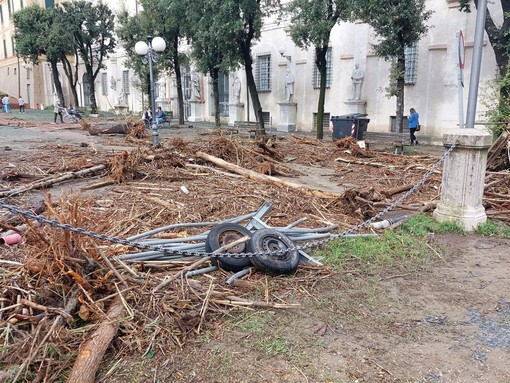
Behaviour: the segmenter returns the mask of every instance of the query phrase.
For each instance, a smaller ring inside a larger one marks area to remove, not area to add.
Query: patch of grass
[[[250,338],[258,350],[263,354],[275,356],[279,355],[283,356],[287,356],[291,355],[291,347],[289,342],[286,338],[285,334],[288,329],[284,323],[275,320],[275,314],[271,312],[259,312],[246,317],[235,323],[232,325],[242,331],[251,334]]]
[[[331,242],[324,248],[318,251],[313,255],[322,256],[325,264],[336,269],[356,268],[360,270],[371,271],[386,267],[395,267],[404,268],[408,266],[415,267],[420,264],[413,261],[427,260],[435,253],[428,244],[427,237],[432,233],[443,234],[450,233],[465,234],[464,230],[455,222],[440,223],[425,214],[419,214],[404,222],[398,229],[385,231],[380,237],[365,237],[343,238]]]
[[[465,234],[465,230],[456,223],[452,222],[439,223],[430,216],[425,214],[418,214],[411,218],[400,226],[398,231],[409,234],[420,236],[424,236],[431,233],[442,234],[450,233],[461,234]]]
[[[370,270],[394,265],[396,261],[399,261],[418,258],[429,255],[431,251],[422,241],[418,240],[414,235],[398,233],[394,231],[387,231],[378,237],[342,238],[336,241],[331,242],[324,250],[320,250],[316,255],[323,256],[325,264],[337,269],[346,267],[354,262],[356,266],[360,265],[364,265]]]
[[[478,226],[476,230],[476,234],[477,233],[484,236],[495,236],[510,239],[510,227],[502,223],[489,220],[483,224]]]

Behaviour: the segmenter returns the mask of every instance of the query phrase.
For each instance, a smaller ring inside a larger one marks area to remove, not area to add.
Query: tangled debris
[[[283,227],[304,217],[308,226],[338,225],[340,231],[350,228],[390,204],[393,198],[413,186],[438,158],[433,156],[402,156],[358,148],[350,141],[328,143],[298,137],[266,139],[256,142],[230,138],[219,133],[191,142],[178,138],[163,141],[159,149],[148,148],[145,135],[136,134],[108,139],[132,146],[129,150],[114,153],[89,146],[45,145],[32,154],[10,155],[0,173],[0,192],[6,203],[32,210],[49,218],[97,233],[120,238],[125,238],[174,223],[220,221],[225,218],[255,211],[263,201],[272,200],[275,206],[265,220],[270,226]],[[167,354],[182,348],[189,337],[210,326],[213,321],[240,307],[297,308],[300,302],[271,301],[261,273],[252,270],[231,285],[224,283],[232,274],[220,268],[209,276],[185,274],[197,260],[154,260],[134,264],[119,261],[117,257],[130,251],[128,246],[95,239],[0,211],[0,235],[16,232],[23,236],[22,245],[1,248],[0,273],[2,277],[2,297],[0,303],[1,356],[3,361],[0,377],[13,380],[54,381],[66,371],[70,380],[93,381],[103,355],[113,345],[113,352],[146,354],[157,348]],[[510,208],[508,170],[488,173],[484,202],[488,215],[507,221]],[[437,172],[400,208],[412,211],[430,209],[439,195],[441,173]],[[80,181],[80,190],[62,194],[55,199],[49,191],[42,199],[28,192],[43,188],[48,190],[72,181]],[[332,272],[324,267],[300,266],[293,278],[312,279],[328,275]],[[203,230],[191,227],[165,233],[169,237],[189,237]],[[170,276],[175,276],[161,291],[157,287]],[[325,178],[337,187],[320,187]],[[275,178],[274,174],[285,174],[286,178]]]

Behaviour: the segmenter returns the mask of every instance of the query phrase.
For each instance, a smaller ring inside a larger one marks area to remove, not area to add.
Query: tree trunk
[[[95,79],[92,66],[90,64],[86,64],[86,71],[88,74],[89,79],[90,97],[91,113],[96,114],[97,112],[97,104],[95,94]]]
[[[247,85],[252,102],[253,108],[255,112],[257,122],[259,123],[261,134],[265,134],[264,120],[263,119],[262,109],[255,81],[253,74],[253,61],[251,57],[251,51],[250,47],[251,41],[245,45],[242,43],[242,51],[245,69]]]
[[[108,311],[107,316],[96,330],[91,336],[89,340],[84,343],[80,348],[79,353],[72,369],[67,379],[68,383],[80,382],[81,383],[94,383],[96,374],[105,353],[111,342],[118,330],[120,320],[125,310],[120,298],[116,297],[113,301]]]
[[[241,175],[247,178],[265,183],[298,190],[303,190],[315,195],[323,197],[332,197],[337,198],[344,194],[323,191],[309,186],[283,180],[276,177],[270,176],[253,171],[231,163],[217,157],[201,152],[197,152],[195,156],[215,164],[216,165],[233,172]]]
[[[219,91],[218,82],[219,70],[215,69],[210,72],[213,88],[214,101],[215,119],[215,126],[220,128],[221,124],[220,116],[219,97]]]
[[[398,72],[397,81],[397,85],[396,108],[396,123],[398,133],[403,133],[403,126],[404,104],[405,72],[405,56],[402,55],[397,58],[397,74]]]
[[[327,77],[327,64],[326,57],[328,49],[328,45],[326,45],[316,49],[316,61],[315,63],[319,71],[320,75],[320,88],[319,99],[317,109],[317,118],[316,123],[317,135],[317,139],[323,140],[324,135],[324,112],[325,96]]]
[[[61,102],[61,105],[65,105],[65,100],[63,92],[57,65],[57,60],[49,60],[52,72],[54,82],[55,90],[57,97]]]
[[[75,70],[73,74],[73,67],[65,54],[61,59],[63,65],[64,73],[68,79],[73,97],[74,104],[77,108],[79,105],[78,92],[77,94],[76,86],[78,79],[78,75],[77,70],[78,62],[77,55],[75,55],[76,62],[75,63]]]
[[[180,66],[178,55],[179,38],[176,34],[173,41],[173,46],[175,54],[173,56],[173,62],[176,80],[177,93],[178,97],[179,115],[179,125],[184,125],[184,97],[182,87],[182,82]]]

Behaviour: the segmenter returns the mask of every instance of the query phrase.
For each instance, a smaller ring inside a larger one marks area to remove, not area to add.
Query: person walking
[[[3,106],[6,113],[11,113],[11,110],[9,96],[7,95],[5,95],[2,99]]]
[[[62,110],[63,109],[61,105],[60,100],[56,100],[56,103],[54,107],[54,123],[57,123],[57,115],[61,116],[60,117],[61,123],[63,123],[63,119]]]
[[[409,123],[410,139],[410,144],[411,146],[418,145],[419,143],[416,138],[415,133],[419,128],[420,125],[419,120],[419,115],[413,107],[409,110],[410,114],[408,118]]]
[[[19,96],[18,102],[19,106],[19,111],[20,113],[24,113],[25,111],[25,102],[22,96]]]

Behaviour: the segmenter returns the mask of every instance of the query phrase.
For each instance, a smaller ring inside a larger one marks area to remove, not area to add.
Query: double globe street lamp
[[[164,51],[166,47],[166,43],[164,39],[158,36],[153,38],[153,36],[147,36],[147,43],[143,41],[138,41],[135,45],[134,49],[137,54],[141,56],[143,63],[149,65],[150,94],[152,115],[151,129],[152,131],[152,144],[155,146],[159,145],[159,138],[158,125],[154,113],[156,112],[155,91],[153,68],[153,63],[157,62],[159,58],[158,54]]]

